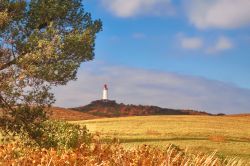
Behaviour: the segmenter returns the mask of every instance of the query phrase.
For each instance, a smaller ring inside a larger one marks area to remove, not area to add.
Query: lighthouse
[[[105,84],[103,89],[103,93],[102,100],[106,101],[107,99],[108,101],[108,89],[107,84]]]

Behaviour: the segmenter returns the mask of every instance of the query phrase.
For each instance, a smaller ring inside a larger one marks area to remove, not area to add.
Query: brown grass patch
[[[146,133],[146,135],[161,135],[161,133],[155,130],[147,130]]]
[[[61,108],[57,107],[53,107],[51,110],[51,116],[48,118],[55,120],[64,120],[73,121],[82,120],[95,119],[99,117],[86,113],[80,112],[81,111],[76,111],[69,109]]]
[[[227,139],[223,136],[218,135],[215,135],[211,136],[208,138],[210,141],[217,142],[225,142],[226,140]]]

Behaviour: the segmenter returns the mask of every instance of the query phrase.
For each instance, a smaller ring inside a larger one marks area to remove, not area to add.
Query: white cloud
[[[231,40],[229,38],[222,36],[218,38],[214,46],[210,47],[209,49],[208,47],[208,53],[216,53],[222,51],[228,50],[232,48],[233,48],[233,44]]]
[[[231,40],[225,37],[220,37],[217,42],[216,45],[216,49],[219,50],[226,50],[232,48],[233,45],[231,41],[229,41]]]
[[[105,8],[113,14],[118,17],[124,17],[122,18],[132,17],[140,15],[151,15],[149,16],[156,15],[160,15],[173,14],[174,12],[174,10],[170,2],[172,0],[102,0],[102,2]]]
[[[233,42],[229,38],[225,36],[221,36],[215,39],[215,41],[212,41],[206,40],[201,37],[188,37],[183,34],[183,33],[179,33],[176,35],[177,37],[178,44],[180,44],[181,48],[188,50],[197,50],[210,54],[219,53],[233,48],[234,46]]]
[[[242,89],[232,85],[217,81],[209,80],[199,77],[188,76],[176,74],[175,73],[151,71],[139,69],[135,69],[124,67],[110,66],[101,64],[92,63],[88,64],[85,64],[78,74],[79,79],[75,82],[71,82],[67,86],[59,87],[54,89],[57,101],[55,105],[67,107],[74,107],[87,104],[90,102],[101,98],[102,88],[104,83],[108,84],[110,92],[110,99],[129,104],[138,104],[153,105],[172,108],[186,108],[207,111],[213,113],[217,113],[221,112],[228,113],[250,113],[250,90]]]
[[[132,38],[135,39],[140,40],[141,39],[145,39],[147,37],[146,34],[137,32],[137,33],[132,34]]]
[[[210,28],[220,28],[224,29],[231,28],[236,28],[244,26],[250,25],[250,0],[186,0],[186,4],[188,17],[191,23],[195,25],[196,27],[201,29]]]
[[[191,50],[200,49],[203,45],[203,40],[201,38],[197,37],[180,37],[180,41],[182,48],[187,49],[193,49]]]

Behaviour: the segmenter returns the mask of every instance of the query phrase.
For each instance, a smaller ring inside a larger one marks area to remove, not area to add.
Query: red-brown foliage
[[[229,165],[234,164],[239,166],[248,164],[241,161],[233,159],[233,160],[222,161],[215,157],[215,153],[208,155],[191,155],[178,149],[173,146],[168,147],[164,150],[145,145],[132,149],[124,149],[121,145],[117,143],[103,144],[99,142],[95,142],[91,147],[83,145],[75,149],[69,150],[63,150],[57,151],[54,149],[49,149],[29,148],[25,147],[18,143],[14,144],[2,145],[0,147],[0,165],[7,166],[11,165],[15,166],[19,165],[30,166],[40,165],[41,166],[55,166],[59,165],[62,166],[66,165],[73,166],[90,166],[94,165],[103,166],[178,166],[191,165],[198,166],[202,165],[217,166]]]

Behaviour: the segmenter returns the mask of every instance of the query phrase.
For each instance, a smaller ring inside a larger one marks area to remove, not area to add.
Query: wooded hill
[[[134,105],[130,104],[126,105],[122,103],[120,104],[116,103],[116,101],[112,100],[96,100],[98,101],[94,101],[87,105],[82,107],[71,108],[71,109],[92,115],[100,117],[117,117],[134,116],[138,116],[159,115],[212,115],[212,114],[205,112],[197,111],[193,110],[177,109],[163,108],[155,106]]]

